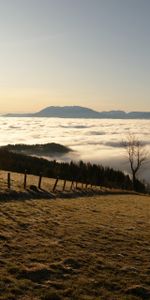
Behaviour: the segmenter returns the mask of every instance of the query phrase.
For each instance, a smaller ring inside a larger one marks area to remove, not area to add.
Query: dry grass
[[[130,192],[125,190],[124,191],[117,189],[113,189],[100,186],[93,186],[89,185],[83,184],[79,182],[78,183],[74,182],[72,186],[72,181],[66,181],[64,189],[64,180],[59,179],[55,191],[53,191],[54,186],[57,179],[52,178],[42,177],[41,188],[38,188],[39,176],[31,175],[27,174],[26,185],[24,189],[24,174],[17,173],[13,172],[10,172],[10,188],[8,188],[8,184],[7,180],[8,176],[8,172],[0,170],[0,200],[15,199],[33,199],[33,198],[37,199],[62,197],[67,198],[79,196],[90,196],[94,194],[105,194],[124,193],[126,194]]]
[[[22,192],[24,191],[24,174],[17,173],[13,172],[10,172],[11,178],[11,191]],[[52,192],[56,179],[52,178],[42,177],[41,188],[46,191],[48,192]],[[7,177],[9,172],[0,170],[0,190],[1,192],[5,192],[8,191]],[[39,176],[31,175],[27,174],[26,189],[29,189],[31,185],[36,185],[34,186],[38,187],[39,180]],[[59,179],[58,183],[57,184],[57,191],[61,192],[63,189],[64,184],[64,180]],[[66,181],[65,187],[65,191],[69,192],[71,189],[72,182],[70,181]],[[85,188],[85,183],[83,186],[82,183],[78,183],[77,187],[80,189]],[[73,187],[75,190],[76,186],[76,185],[75,182]],[[105,190],[107,190],[106,187]]]
[[[137,195],[103,195],[94,197],[70,199],[40,200],[14,200],[0,203],[0,294],[0,300],[9,299],[14,300],[45,299],[58,300],[62,299],[85,300],[108,299],[113,300],[150,299],[150,197]]]
[[[19,192],[24,191],[24,174],[14,173],[16,172],[11,172],[11,190],[13,190]],[[42,180],[41,187],[48,192],[51,192],[53,189],[54,184],[56,179],[43,177]],[[6,171],[0,171],[0,190],[4,192],[8,190],[7,181],[7,176],[8,172]],[[27,175],[27,179],[26,186],[27,190],[31,185],[35,185],[38,188],[39,176],[29,175]],[[62,190],[64,181],[63,180],[59,180],[57,188],[58,192]],[[69,190],[71,185],[71,182],[67,182],[66,187],[67,190]]]

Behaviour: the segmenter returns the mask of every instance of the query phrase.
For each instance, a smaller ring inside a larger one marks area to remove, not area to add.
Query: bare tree
[[[130,133],[129,133],[125,141],[123,141],[123,146],[126,150],[131,171],[132,175],[133,189],[136,190],[137,175],[139,171],[142,167],[143,165],[146,161],[148,157],[148,154],[146,150],[145,146],[134,134]]]

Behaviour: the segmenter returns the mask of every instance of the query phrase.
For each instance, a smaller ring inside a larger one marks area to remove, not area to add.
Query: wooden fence
[[[26,170],[23,174],[21,173],[14,173],[12,172],[0,171],[4,173],[1,176],[0,189],[3,183],[3,189],[14,189],[18,188],[22,190],[23,189],[27,189],[29,188],[38,190],[38,189],[50,191],[54,193],[57,191],[69,191],[78,189],[79,190],[87,189],[100,188],[100,186],[94,186],[91,184],[80,182],[74,181],[70,181],[65,179],[57,178],[51,178],[45,177],[40,174],[39,176],[28,174],[27,174]]]

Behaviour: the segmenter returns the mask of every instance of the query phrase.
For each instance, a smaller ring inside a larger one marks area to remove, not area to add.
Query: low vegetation
[[[150,197],[137,195],[107,195],[72,199],[38,200],[22,200],[0,201],[0,251],[1,255],[0,260],[0,300],[43,300],[49,299],[54,300],[67,300],[71,299],[76,300],[94,300],[98,299],[117,300],[127,300],[150,299],[150,264],[149,260],[150,252]]]

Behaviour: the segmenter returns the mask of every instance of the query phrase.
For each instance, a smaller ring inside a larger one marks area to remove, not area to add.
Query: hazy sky
[[[150,110],[150,0],[0,0],[0,113],[15,111],[36,111],[46,106],[55,105],[76,105],[87,106],[100,111],[102,110],[121,109],[128,111],[133,110]]]

